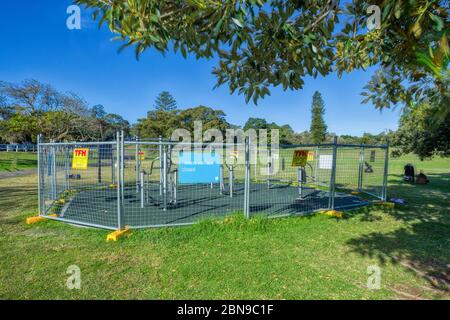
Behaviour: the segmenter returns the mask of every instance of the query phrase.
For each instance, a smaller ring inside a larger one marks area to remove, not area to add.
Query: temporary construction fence
[[[194,223],[201,219],[225,216],[239,211],[248,218],[257,214],[275,217],[310,213],[322,209],[342,209],[362,206],[375,199],[386,200],[388,157],[388,146],[344,145],[336,143],[315,145],[299,145],[259,146],[246,139],[241,143],[226,144],[212,143],[180,143],[160,139],[145,140],[133,139],[125,140],[123,133],[118,133],[115,141],[99,142],[45,142],[38,138],[38,162],[39,216],[75,224],[109,229],[138,228],[185,225]]]

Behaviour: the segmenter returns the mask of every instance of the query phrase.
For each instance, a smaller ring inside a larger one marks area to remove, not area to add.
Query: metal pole
[[[116,166],[113,151],[112,145],[108,146],[111,148],[111,183],[114,184],[115,184],[115,174]]]
[[[247,190],[249,186],[248,175],[247,170],[246,170],[248,158],[247,155],[247,147],[246,149],[247,141],[247,137],[245,137],[245,162],[244,187],[244,217],[248,219],[249,217],[248,206],[249,198],[248,200]]]
[[[42,214],[45,214],[46,211],[45,206],[45,192],[46,188],[45,175],[45,169],[46,164],[48,169],[48,156],[45,161],[46,162],[44,162],[42,146],[44,139],[42,134],[40,134],[40,143],[39,141],[40,149],[40,159],[41,163],[40,174],[40,187],[42,191],[41,196],[41,206]],[[45,154],[47,155],[48,151],[49,153],[48,147],[45,147]]]
[[[167,181],[166,185],[166,189],[168,192],[169,196],[168,200],[169,199],[168,203],[172,203],[173,201],[173,176],[171,173],[171,168],[172,162],[171,164],[172,146],[170,145],[167,146],[166,156],[167,166],[166,165],[167,172],[166,177]]]
[[[212,152],[212,145],[210,145],[210,155],[211,157],[213,153]],[[213,189],[213,184],[211,181],[210,186],[210,188]]]
[[[219,181],[219,194],[221,194],[222,196],[224,189],[224,184],[223,169],[223,165],[224,164],[220,165],[220,171],[219,176],[220,174]]]
[[[161,196],[163,192],[162,188],[163,188],[162,182],[163,176],[163,160],[162,141],[162,136],[159,136],[159,146],[158,144],[159,150],[159,174],[159,192],[160,196]]]
[[[121,191],[123,180],[122,182],[121,175],[121,160],[120,162],[121,156],[121,136],[119,132],[117,132],[116,135],[116,152],[117,164],[115,170],[116,168],[117,182],[117,213],[118,229],[122,229],[122,198]]]
[[[271,157],[271,153],[269,149],[267,149],[267,188],[270,189],[270,169],[272,164],[271,161],[272,160]]]
[[[98,151],[98,183],[101,184],[102,182],[102,145],[98,145],[97,147]]]
[[[140,173],[140,196],[141,204],[141,208],[144,208],[144,173],[142,170]]]
[[[136,135],[135,137],[136,144],[135,147],[135,162],[136,180],[136,193],[140,192],[139,191],[140,182],[139,181],[140,177],[139,155],[138,137]]]
[[[164,146],[163,151],[163,210],[166,211],[167,207],[167,153],[166,146]]]
[[[315,160],[315,173],[314,171],[315,179],[315,183],[316,189],[319,185],[319,165],[320,151],[319,146],[316,146],[316,152],[314,162]]]
[[[56,169],[56,157],[55,146],[52,146],[52,194],[53,200],[56,200],[57,196],[57,188]]]
[[[42,198],[41,193],[41,161],[40,156],[41,158],[40,149],[40,142],[41,136],[39,133],[37,136],[37,162],[38,186],[38,214],[41,215],[42,215],[41,199]]]
[[[386,147],[385,157],[384,170],[383,183],[382,200],[385,201],[387,200],[387,185],[388,179],[387,181],[388,175],[388,171],[389,153],[389,142]]]
[[[258,155],[258,144],[257,142],[255,146],[254,161],[254,170],[255,180],[257,177],[257,173],[258,167],[257,165],[259,160]]]
[[[173,174],[173,204],[176,204],[177,202],[177,170],[175,170]]]
[[[65,160],[65,176],[66,186],[66,190],[69,190],[70,188],[70,181],[69,177],[70,169],[70,156],[69,149],[67,146],[64,148]]]
[[[233,197],[233,186],[234,172],[234,168],[231,166],[230,165],[229,172],[229,187],[230,197]]]
[[[54,194],[54,182],[53,177],[54,173],[53,160],[53,150],[54,146],[51,146],[47,156],[48,160],[47,161],[48,165],[48,169],[47,169],[50,182],[50,199],[55,199],[53,198]],[[50,140],[50,142],[53,142],[53,140]]]
[[[245,137],[245,174],[244,195],[244,215],[247,219],[250,218],[250,191],[249,193],[250,187],[250,141],[249,136]]]
[[[298,178],[298,192],[301,200],[303,198],[303,194],[301,193],[303,192],[302,188],[303,190],[302,186],[303,188],[302,181],[302,170],[299,166],[297,170]]]
[[[168,203],[172,203],[173,197],[173,187],[172,174],[170,172],[170,167],[168,167],[167,179],[167,183],[168,199]]]
[[[146,203],[149,203],[149,196],[150,190],[149,192],[150,182],[150,177],[148,173],[147,172],[146,177]]]
[[[121,188],[121,199],[122,207],[123,209],[124,197],[124,192],[125,178],[124,171],[125,167],[124,150],[124,133],[125,132],[121,131],[120,136],[120,174],[121,184],[120,182]]]
[[[360,149],[359,165],[358,178],[358,191],[361,192],[362,190],[363,169],[364,157],[364,146],[361,146]]]
[[[336,170],[336,166],[337,146],[337,138],[335,135],[334,139],[333,148],[332,165],[332,169],[330,183],[330,188],[329,205],[329,209],[334,210],[335,208],[335,190]]]

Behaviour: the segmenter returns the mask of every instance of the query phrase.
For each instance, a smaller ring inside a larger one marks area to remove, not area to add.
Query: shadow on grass
[[[3,186],[5,185],[0,186],[0,202],[2,206],[9,209],[12,208],[29,204],[34,200],[33,197],[36,199],[36,207],[37,205],[37,189],[35,185],[31,184],[27,184],[19,187],[11,186]],[[3,220],[7,218],[2,214],[3,210],[0,210],[0,219]],[[24,201],[28,201],[25,204]],[[29,200],[31,196],[31,201]]]
[[[389,262],[401,265],[417,275],[427,280],[434,289],[450,292],[450,242],[449,238],[450,232],[450,195],[448,191],[449,186],[450,174],[432,174],[428,176],[431,181],[429,185],[412,185],[402,182],[400,177],[396,176],[390,178],[389,197],[406,199],[406,205],[397,205],[392,209],[380,209],[397,220],[404,222],[404,227],[388,233],[374,232],[349,240],[348,245],[358,254],[378,259],[381,265]],[[382,218],[372,206],[363,208],[349,212],[349,218],[360,217],[364,221],[375,221]]]

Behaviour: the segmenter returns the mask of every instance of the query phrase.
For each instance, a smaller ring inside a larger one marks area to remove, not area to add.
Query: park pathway
[[[12,177],[28,175],[37,173],[36,172],[36,169],[30,169],[26,170],[22,170],[10,172],[0,172],[0,179],[6,178],[10,178]]]

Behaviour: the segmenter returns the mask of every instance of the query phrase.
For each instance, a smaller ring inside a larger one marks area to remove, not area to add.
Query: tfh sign
[[[292,166],[295,167],[305,167],[308,159],[309,151],[307,150],[294,150],[292,162]]]
[[[72,169],[79,170],[86,170],[88,166],[88,160],[89,150],[86,148],[75,148],[73,152],[72,167]]]

